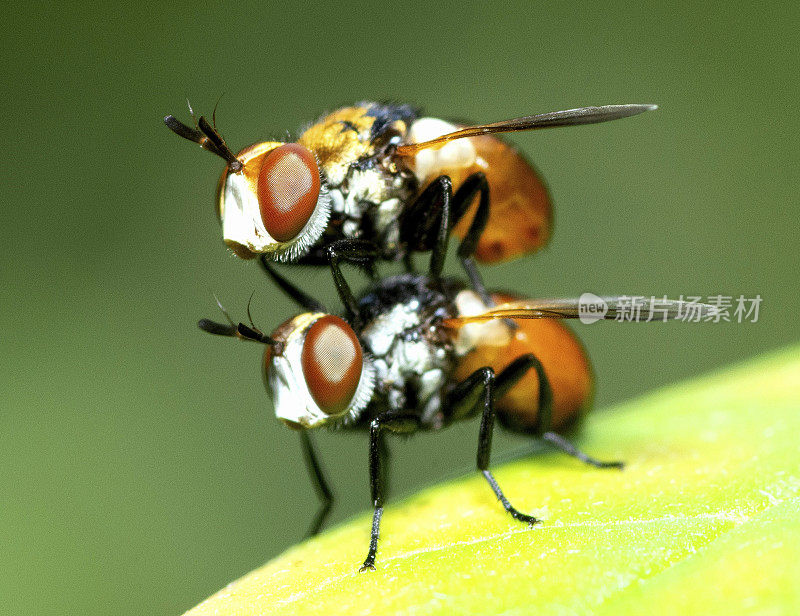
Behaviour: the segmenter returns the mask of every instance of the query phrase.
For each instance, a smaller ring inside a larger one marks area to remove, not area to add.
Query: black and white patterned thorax
[[[342,237],[352,238],[365,237],[376,238],[379,244],[388,252],[397,252],[399,244],[399,226],[404,204],[411,198],[416,188],[416,181],[405,173],[397,172],[392,173],[383,165],[376,164],[368,167],[362,167],[351,165],[346,176],[338,186],[331,187],[329,182],[329,195],[331,199],[332,216],[342,221],[339,227]]]
[[[509,342],[511,329],[501,320],[462,325],[455,333],[441,327],[441,322],[447,318],[480,314],[488,309],[479,296],[462,282],[454,279],[445,279],[435,286],[427,276],[413,274],[403,274],[381,280],[359,299],[359,312],[363,326],[355,330],[374,374],[374,386],[370,401],[364,409],[349,417],[347,424],[355,426],[366,426],[375,416],[388,412],[416,413],[423,429],[436,429],[445,426],[451,418],[444,399],[454,384],[454,373],[460,359],[481,345],[503,346]]]
[[[458,288],[439,290],[429,287],[426,278],[407,274],[386,279],[367,293],[360,301],[361,315],[365,324],[359,335],[364,349],[372,358],[376,376],[373,400],[359,420],[367,421],[380,412],[391,411],[404,411],[418,413],[425,427],[436,427],[441,409],[443,392],[454,368],[454,347],[434,324],[455,314],[455,305],[450,299]]]

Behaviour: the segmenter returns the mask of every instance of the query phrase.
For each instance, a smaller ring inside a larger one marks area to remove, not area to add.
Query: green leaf
[[[599,457],[627,460],[625,471],[591,469],[561,454],[548,452],[496,468],[497,479],[514,505],[545,520],[531,529],[506,516],[481,477],[475,476],[429,489],[385,510],[376,571],[358,572],[368,543],[370,518],[367,514],[292,548],[264,566],[233,583],[189,612],[191,616],[212,615],[415,613],[436,614],[667,614],[800,613],[800,347],[796,347],[695,381],[664,389],[588,418],[577,442],[584,450]]]

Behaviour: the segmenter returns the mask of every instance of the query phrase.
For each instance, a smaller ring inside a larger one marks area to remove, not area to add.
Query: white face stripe
[[[328,324],[314,340],[311,350],[313,358],[326,380],[332,383],[338,383],[350,368],[357,353],[349,336],[338,326],[334,324]]]
[[[292,210],[301,199],[306,195],[313,185],[313,180],[310,169],[303,159],[294,152],[288,152],[281,156],[269,171],[268,176],[268,182],[275,207],[283,213]]]

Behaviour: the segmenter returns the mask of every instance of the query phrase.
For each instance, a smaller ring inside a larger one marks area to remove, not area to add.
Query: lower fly
[[[385,497],[384,484],[387,435],[441,430],[461,421],[479,418],[476,466],[507,513],[520,522],[531,526],[541,520],[514,507],[489,469],[494,425],[529,436],[597,468],[622,468],[622,462],[599,460],[577,449],[562,434],[587,408],[593,391],[590,364],[579,341],[561,320],[579,317],[579,300],[523,300],[504,294],[492,294],[492,306],[462,281],[416,274],[406,274],[381,279],[357,297],[343,278],[336,286],[346,310],[341,316],[332,315],[321,303],[282,278],[278,285],[304,310],[266,335],[252,324],[200,320],[199,327],[210,333],[264,343],[264,377],[278,420],[299,433],[306,462],[323,502],[311,533],[319,531],[333,500],[309,432],[322,426],[367,432],[370,490],[374,510],[370,543],[361,570],[374,569]],[[601,318],[617,319],[630,296],[604,298],[608,309]],[[658,301],[663,318],[675,318],[683,314],[685,301]],[[713,306],[693,304],[703,315],[713,314]]]

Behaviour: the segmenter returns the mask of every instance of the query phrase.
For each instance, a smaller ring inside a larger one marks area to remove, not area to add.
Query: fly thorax
[[[376,388],[387,400],[393,410],[408,410],[412,404],[426,414],[432,409],[439,410],[439,395],[444,385],[448,362],[447,351],[442,347],[433,343],[424,333],[420,318],[420,302],[414,299],[406,303],[396,305],[389,311],[376,317],[362,330],[361,338],[366,349],[373,358],[376,375]],[[407,394],[411,390],[415,392],[415,400],[409,400]]]
[[[345,237],[359,237],[367,220],[370,228],[382,245],[391,251],[396,249],[399,239],[399,222],[403,204],[412,196],[414,179],[397,172],[391,172],[377,163],[367,166],[351,165],[347,175],[340,184],[330,189],[332,211],[343,219],[342,231]]]

